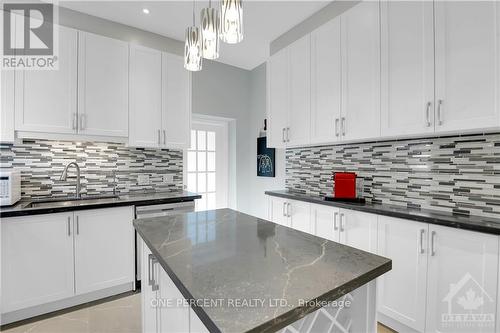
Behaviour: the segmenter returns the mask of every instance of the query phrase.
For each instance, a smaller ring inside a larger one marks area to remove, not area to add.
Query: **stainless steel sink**
[[[105,199],[111,199],[118,198],[118,195],[96,195],[92,196],[84,196],[79,198],[75,197],[54,198],[34,200],[28,203],[24,208],[38,208],[51,207],[70,206],[87,203],[90,201],[97,201]]]

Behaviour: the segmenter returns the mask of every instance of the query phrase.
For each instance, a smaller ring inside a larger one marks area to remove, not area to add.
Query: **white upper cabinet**
[[[342,97],[342,108],[341,131],[344,140],[372,139],[380,137],[380,35],[379,12],[379,1],[365,1],[353,7],[343,14],[341,18],[342,42],[342,78],[343,82]]]
[[[122,137],[128,137],[128,64],[129,51],[128,43],[114,39],[85,32],[79,32],[78,92],[79,133],[87,135]]]
[[[288,122],[289,94],[289,86],[288,71],[289,55],[288,48],[284,48],[275,54],[271,56],[268,62],[267,74],[268,98],[268,120],[267,147],[284,148],[286,144],[285,133]]]
[[[129,101],[130,105],[129,118],[130,122],[129,133],[129,145],[140,147],[157,147],[161,144],[162,100],[162,52],[136,45],[130,45],[130,82]]]
[[[77,31],[66,27],[59,27],[59,43],[58,70],[16,70],[15,87],[15,129],[19,131],[65,134],[75,134],[77,129]]]
[[[381,95],[381,133],[382,137],[430,133],[434,132],[434,43],[433,20],[433,1],[381,1],[381,8]]]
[[[458,332],[462,326],[456,322],[443,322],[443,316],[466,313],[489,315],[494,320],[497,302],[498,250],[498,236],[433,225],[429,225],[429,250],[427,304],[427,312],[425,332],[433,333],[442,332]],[[485,320],[485,326],[474,326],[468,330],[479,332],[495,332],[494,322],[489,326]]]
[[[13,143],[15,138],[14,107],[14,71],[1,70],[0,75],[0,85],[1,89],[0,103],[1,101],[0,110],[0,142],[7,143]],[[0,16],[2,13],[0,10]]]
[[[436,1],[435,5],[436,71],[436,131],[441,132],[462,130],[485,129],[500,126],[500,71],[500,3],[496,1]]]
[[[310,109],[310,64],[311,60],[310,55],[310,35],[306,35],[289,46],[289,82],[290,86],[289,99],[289,107],[288,126],[286,130],[287,146],[296,146],[310,143],[310,120],[311,116]]]
[[[311,115],[310,119],[311,123],[311,143],[316,144],[334,142],[340,140],[340,135],[341,91],[341,31],[340,26],[341,18],[337,17],[311,33]]]
[[[163,146],[170,148],[187,148],[190,146],[191,112],[191,73],[183,68],[183,58],[172,54],[163,53],[162,58],[162,71],[163,75],[162,84],[163,97],[162,108],[162,139]]]

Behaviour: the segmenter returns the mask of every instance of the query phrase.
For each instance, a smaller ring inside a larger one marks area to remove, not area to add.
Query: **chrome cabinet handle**
[[[73,112],[72,128],[73,130],[77,130],[78,122],[78,117],[76,111],[74,114]]]
[[[67,221],[67,232],[68,236],[71,236],[71,229],[70,225],[71,217],[68,216]]]
[[[80,130],[84,130],[85,124],[86,126],[85,122],[86,118],[85,114],[81,114],[79,118],[80,118],[78,123],[79,127]]]
[[[431,126],[430,115],[431,102],[428,102],[426,106],[426,126],[429,127]]]
[[[282,212],[284,217],[288,216],[286,214],[285,208],[286,210],[286,202],[283,202]]]
[[[166,145],[166,130],[163,130],[163,144]]]
[[[79,217],[77,214],[76,219],[76,234],[79,235]]]
[[[345,136],[346,130],[346,121],[345,117],[342,117],[341,120],[342,131],[342,135]]]
[[[290,129],[288,126],[286,129],[286,142],[290,142],[289,133],[290,133]]]
[[[158,136],[157,140],[158,138],[158,144],[161,144],[161,131],[159,128],[157,131]]]
[[[422,255],[425,251],[423,245],[423,239],[425,232],[424,228],[423,230],[422,228],[420,231],[420,249],[419,251]]]
[[[153,291],[156,291],[157,286],[155,280],[155,270],[154,266],[157,260],[156,259],[153,254],[149,254],[148,257],[148,285],[151,286]]]
[[[286,208],[287,213],[287,217],[291,217],[291,204],[289,203],[287,203],[287,210]]]
[[[153,256],[152,262],[152,266],[153,280],[152,291],[156,291],[159,290],[159,284],[157,280],[156,282],[156,272],[155,265],[159,263],[158,262],[157,258]]]
[[[286,142],[285,138],[285,134],[286,128],[283,128],[282,131],[282,142]]]
[[[336,212],[334,214],[334,231],[338,230],[338,225],[337,221],[338,215],[340,213]]]
[[[338,137],[339,135],[339,118],[336,118],[335,121],[335,136]]]
[[[442,108],[443,100],[440,99],[438,102],[437,117],[438,115],[438,125],[440,125],[440,127],[443,123],[442,118]]]
[[[345,231],[345,216],[342,212],[340,215],[340,231],[343,232]]]
[[[435,256],[436,253],[435,248],[435,239],[436,233],[437,232],[433,231],[431,233],[431,256]]]

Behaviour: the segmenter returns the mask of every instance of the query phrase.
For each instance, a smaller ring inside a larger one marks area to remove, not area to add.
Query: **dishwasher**
[[[140,206],[135,206],[135,219],[158,217],[173,215],[177,214],[190,212],[194,212],[195,208],[195,201],[188,201],[184,202],[154,205]],[[136,236],[136,258],[135,262],[136,266],[136,285],[141,279],[141,267],[142,249],[141,242],[139,236],[136,231],[135,238]]]

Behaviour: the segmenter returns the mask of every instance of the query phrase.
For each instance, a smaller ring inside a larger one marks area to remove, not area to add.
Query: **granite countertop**
[[[469,230],[493,234],[500,235],[500,219],[489,218],[477,216],[469,216],[449,213],[432,210],[409,208],[401,206],[385,204],[365,203],[364,204],[332,201],[325,201],[323,197],[303,195],[285,190],[279,191],[266,191],[265,194],[273,196],[330,206],[360,211],[393,217],[440,225]]]
[[[135,205],[135,206],[172,203],[190,201],[201,198],[201,195],[185,191],[178,191],[174,192],[162,192],[120,195],[112,197],[88,197],[83,200],[73,200],[61,201],[45,202],[41,205],[34,207],[30,206],[38,200],[23,200],[12,206],[0,208],[0,218],[42,214],[88,209],[113,207]],[[56,198],[60,200],[65,198]]]
[[[317,301],[333,301],[389,271],[392,265],[391,260],[232,210],[221,209],[162,217],[134,220],[134,226],[170,277],[187,300],[214,300],[223,299],[250,300],[254,299],[265,300],[258,306],[234,307],[223,301],[219,306],[192,307],[210,332],[274,332],[294,322],[317,309],[313,304],[300,305],[298,300]],[[271,303],[276,299],[285,299],[288,306],[276,307]]]

